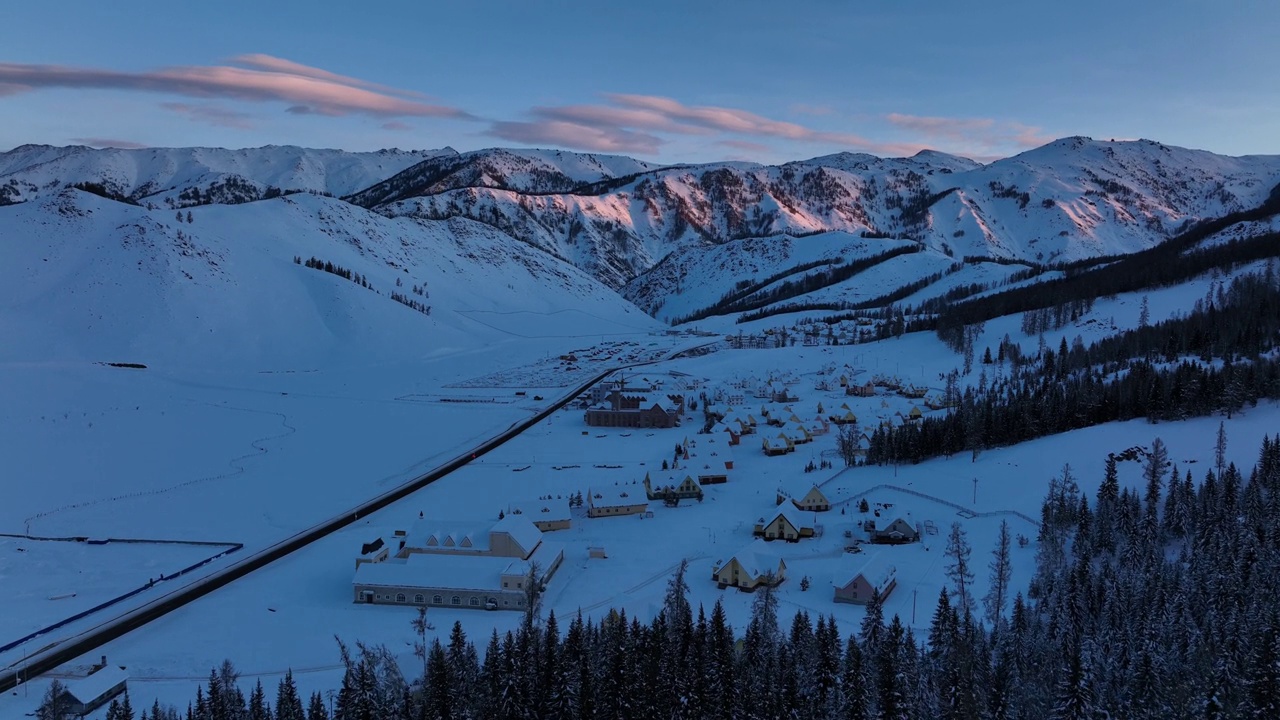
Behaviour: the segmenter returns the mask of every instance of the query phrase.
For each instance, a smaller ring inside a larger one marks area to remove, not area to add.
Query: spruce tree
[[[297,690],[296,684],[292,676],[291,670],[287,670],[285,675],[278,684],[275,708],[276,720],[306,720],[303,705]]]

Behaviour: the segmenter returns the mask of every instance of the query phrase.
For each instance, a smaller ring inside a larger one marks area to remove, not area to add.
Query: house
[[[920,532],[903,518],[899,517],[894,519],[882,528],[877,528],[877,520],[868,520],[864,522],[864,529],[868,532],[871,542],[879,544],[904,544],[918,541]]]
[[[648,501],[661,500],[669,505],[676,505],[681,499],[695,499],[702,501],[703,493],[700,483],[691,476],[687,475],[677,483],[673,478],[669,478],[667,482],[659,486],[656,490],[652,487],[650,477],[647,472],[643,482]]]
[[[793,444],[804,444],[812,442],[813,437],[809,430],[802,422],[797,421],[787,423],[784,428],[784,432],[790,437]]]
[[[397,531],[388,557],[379,561],[358,562],[353,582],[354,598],[356,603],[448,606],[477,609],[524,610],[529,576],[536,570],[536,581],[544,586],[563,562],[563,544],[543,540],[542,532],[525,514],[510,514],[490,525],[424,519],[415,524],[409,532]]]
[[[760,517],[753,529],[753,534],[766,540],[782,539],[788,541],[795,542],[802,538],[811,537],[815,534],[815,524],[812,513],[802,512],[792,505],[787,503],[783,503],[777,507],[771,516]]]
[[[913,385],[909,385],[904,389],[901,392],[905,397],[913,399],[921,399],[925,397],[928,391],[928,387],[922,387]]]
[[[792,501],[796,508],[802,511],[811,512],[824,512],[830,510],[830,502],[820,488],[815,484],[811,488],[803,497],[797,500],[793,498]]]
[[[717,435],[726,434],[728,438],[728,444],[737,446],[740,442],[741,433],[740,426],[727,424],[723,421],[715,424],[712,428],[712,434]]]
[[[702,463],[697,475],[698,482],[703,485],[724,483],[728,481],[728,471],[732,470],[734,466],[732,450],[727,446],[707,451],[707,456]],[[695,461],[701,459],[695,457]]]
[[[735,587],[742,591],[751,592],[762,585],[776,586],[785,580],[786,562],[773,553],[760,541],[756,541],[731,556],[727,561],[717,563],[713,571],[712,579],[717,583],[719,588]]]
[[[850,554],[843,557],[833,578],[834,601],[838,603],[867,604],[870,600],[874,590],[878,590],[882,599],[889,595],[896,586],[896,569],[887,553]]]
[[[843,403],[829,418],[831,422],[837,425],[856,424],[858,421],[857,417],[850,408],[847,403]]]
[[[913,405],[905,419],[906,422],[913,422],[921,420],[923,416],[923,414],[919,407]]]
[[[568,499],[549,499],[529,500],[510,503],[506,514],[524,515],[541,531],[546,532],[569,529],[571,525],[571,515]]]
[[[775,456],[782,455],[794,451],[794,445],[786,435],[781,433],[776,437],[771,437],[767,436],[762,439],[762,447],[763,451],[766,456]]]
[[[616,493],[600,492],[588,492],[588,518],[593,518],[643,514],[648,511],[648,502],[637,496],[632,496],[624,490]]]
[[[107,665],[105,655],[100,663],[95,666],[95,670],[85,677],[66,682],[64,691],[58,704],[65,708],[72,716],[81,717],[88,715],[126,691],[128,675],[122,668]]]
[[[822,415],[818,415],[807,423],[806,426],[811,436],[818,436],[827,435],[830,431],[830,424],[827,418],[823,417]]]
[[[853,384],[849,385],[846,389],[846,394],[850,396],[863,397],[871,397],[875,395],[875,386],[870,380],[861,385]]]

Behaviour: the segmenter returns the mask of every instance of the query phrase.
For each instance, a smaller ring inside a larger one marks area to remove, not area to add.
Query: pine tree
[[[248,705],[247,720],[273,720],[271,712],[267,705],[261,680],[258,680],[254,689],[251,694]]]
[[[1215,447],[1215,464],[1216,472],[1219,477],[1223,474],[1224,470],[1227,445],[1227,437],[1225,429],[1225,423],[1221,421],[1217,433]]]
[[[969,564],[971,552],[964,529],[959,522],[953,522],[944,556],[950,560],[946,567],[946,574],[953,587],[957,602],[958,611],[965,616],[972,615],[974,602],[970,595],[970,591],[974,576]]]
[[[841,707],[839,717],[843,720],[871,720],[870,696],[867,676],[863,660],[863,653],[856,640],[851,636],[847,642],[841,679]]]
[[[877,692],[879,712],[878,718],[885,720],[907,720],[911,717],[902,657],[905,651],[905,632],[899,616],[895,615],[888,628],[877,659]]]
[[[306,720],[330,720],[323,698],[319,692],[313,692],[310,698]]]
[[[1144,468],[1143,475],[1146,485],[1144,499],[1147,517],[1152,523],[1157,518],[1162,484],[1170,465],[1167,450],[1161,438],[1155,438],[1152,443]]]
[[[984,598],[984,604],[987,620],[993,629],[1000,626],[1011,583],[1011,547],[1009,530],[1007,520],[1002,520],[998,538],[990,566],[989,592]]]
[[[291,670],[287,670],[285,676],[278,684],[275,708],[276,720],[306,720],[303,707]]]

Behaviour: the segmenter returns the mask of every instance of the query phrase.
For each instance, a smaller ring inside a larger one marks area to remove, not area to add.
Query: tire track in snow
[[[249,443],[254,451],[230,459],[227,463],[233,471],[188,480],[166,487],[133,492],[70,504],[35,514],[24,519],[24,524],[29,532],[31,523],[61,512],[141,497],[164,494],[180,489],[212,481],[226,479],[244,474],[247,470],[244,462],[269,452],[264,443],[284,438],[295,433],[297,429],[289,424],[287,416],[280,412],[260,410],[208,403],[203,403],[215,408],[278,416],[285,432],[257,438]]]

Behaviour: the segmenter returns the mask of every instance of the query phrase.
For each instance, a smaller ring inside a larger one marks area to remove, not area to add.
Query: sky
[[[345,149],[539,147],[621,154],[661,163],[743,160],[778,162],[844,151],[903,157],[927,148],[989,161],[1074,134],[1103,139],[1147,139],[1226,154],[1280,154],[1280,35],[1280,2],[1181,0],[1154,2],[865,1],[572,3],[568,2],[258,2],[176,3],[52,1],[7,4],[0,28],[0,150],[33,143],[127,147],[296,145]]]

